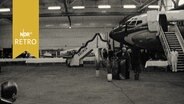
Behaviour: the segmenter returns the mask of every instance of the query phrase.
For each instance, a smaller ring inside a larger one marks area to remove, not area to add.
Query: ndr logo
[[[29,36],[33,33],[31,32],[26,32],[25,33],[24,28],[22,32],[20,32],[20,36],[24,38],[25,37],[31,37]]]

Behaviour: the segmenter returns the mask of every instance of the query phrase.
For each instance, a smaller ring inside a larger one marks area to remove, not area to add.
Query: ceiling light
[[[101,9],[106,9],[111,8],[111,5],[98,5],[98,8]]]
[[[0,12],[10,12],[10,8],[0,8]]]
[[[59,6],[52,6],[48,7],[48,10],[60,10],[62,8]]]
[[[154,9],[158,9],[159,7],[159,5],[149,5],[148,8]]]
[[[136,8],[136,5],[123,5],[123,8]]]
[[[86,7],[84,6],[74,6],[71,8],[76,9],[84,9]]]

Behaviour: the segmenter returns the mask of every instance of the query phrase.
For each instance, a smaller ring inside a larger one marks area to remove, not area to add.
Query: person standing
[[[177,72],[177,65],[178,57],[178,53],[174,48],[171,52],[171,60],[172,70],[173,72]]]
[[[130,55],[127,51],[126,47],[123,47],[122,50],[123,51],[122,54],[122,60],[126,61],[125,62],[125,69],[121,69],[121,71],[124,71],[120,73],[124,74],[125,79],[129,79],[130,77],[130,62],[131,64],[130,59]],[[122,65],[122,64],[121,63],[121,65]]]
[[[141,65],[140,56],[140,52],[138,48],[134,47],[132,47],[132,57],[131,58],[132,68],[134,71],[134,78],[135,80],[139,80],[141,70],[140,63]]]

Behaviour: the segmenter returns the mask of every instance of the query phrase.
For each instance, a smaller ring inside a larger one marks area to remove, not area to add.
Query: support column
[[[99,77],[100,72],[99,68],[100,70],[100,61],[99,48],[96,48],[92,51],[94,51],[95,57],[96,71],[96,77]]]

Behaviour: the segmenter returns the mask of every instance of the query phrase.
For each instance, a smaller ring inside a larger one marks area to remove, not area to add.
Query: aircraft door
[[[165,14],[159,14],[159,23],[165,33],[166,32],[168,31],[168,25],[167,18]]]

